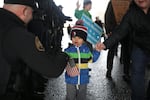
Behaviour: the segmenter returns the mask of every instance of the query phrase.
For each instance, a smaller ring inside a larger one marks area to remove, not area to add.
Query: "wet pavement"
[[[116,56],[114,60],[114,64],[112,74],[112,80],[108,79],[105,77],[106,71],[106,63],[107,51],[103,51],[102,50],[101,55],[97,62],[93,64],[90,64],[90,68],[92,68],[92,70],[90,73],[91,77],[90,78],[90,83],[88,84],[87,99],[88,100],[130,100],[130,93],[131,95],[130,85],[124,81],[122,77],[123,73],[123,69],[122,71],[123,66],[120,63],[119,57]],[[66,91],[66,87],[64,79],[64,72],[59,78],[55,79],[50,79],[47,87],[46,96],[46,100],[65,100]]]
[[[89,66],[92,70],[90,73],[91,77],[90,78],[90,83],[88,84],[87,95],[87,100],[131,100],[130,97],[131,93],[130,84],[125,82],[122,77],[123,75],[123,66],[124,65],[120,64],[120,59],[119,54],[120,56],[120,50],[121,46],[119,46],[118,49],[118,56],[115,56],[114,59],[114,63],[112,73],[112,80],[106,78],[106,65],[107,51],[102,51],[100,56],[98,60],[94,63],[89,65]],[[51,79],[50,78],[48,84],[47,82],[46,92],[45,90],[46,96],[45,100],[65,100],[66,90],[66,86],[64,78],[64,72],[59,78]],[[150,80],[150,67],[149,70],[146,71],[146,75],[145,79],[148,80]],[[63,43],[66,44],[71,40],[65,35]],[[66,45],[62,45],[64,49],[65,47],[67,47]]]

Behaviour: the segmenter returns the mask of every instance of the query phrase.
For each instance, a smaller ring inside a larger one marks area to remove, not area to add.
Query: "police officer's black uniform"
[[[44,76],[49,78],[54,77],[58,77],[63,71],[66,65],[68,60],[68,56],[65,53],[61,52],[57,52],[59,53],[52,55],[44,53],[46,52],[41,52],[36,48],[35,41],[35,37],[32,33],[28,32],[26,28],[25,23],[14,14],[2,8],[0,10],[0,42],[0,50],[1,54],[0,61],[0,69],[1,71],[4,70],[8,73],[6,74],[0,74],[0,78],[6,79],[4,80],[6,81],[0,79],[0,91],[2,90],[1,87],[6,87],[7,84],[5,84],[9,79],[8,75],[11,73],[6,71],[11,71],[12,66],[14,66],[18,65],[18,63],[22,62],[26,64],[33,70],[39,73]],[[27,4],[29,3],[25,4],[24,2],[32,1],[33,0],[4,0],[12,3],[16,1],[17,3],[17,1],[21,4],[22,3],[29,6],[31,6]],[[6,60],[5,61],[5,64],[2,63],[2,59]],[[5,65],[6,65],[6,67],[2,66]]]

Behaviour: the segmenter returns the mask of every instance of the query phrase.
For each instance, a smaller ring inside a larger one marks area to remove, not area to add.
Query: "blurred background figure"
[[[90,11],[92,7],[92,3],[91,0],[84,0],[83,5],[83,9],[81,10],[79,10],[80,7],[79,0],[78,0],[76,4],[77,7],[75,11],[75,14],[74,14],[77,19],[81,19],[82,15],[83,14],[84,14],[90,18],[91,20],[92,18],[92,16],[89,11]]]
[[[101,20],[100,20],[98,16],[97,15],[95,22],[97,24],[103,29],[103,24]]]
[[[72,28],[70,24],[67,26],[67,31],[69,36]]]
[[[112,4],[111,0],[108,4],[105,14],[105,25],[106,33],[109,39],[110,36],[111,38],[112,32],[117,26],[117,23],[115,17],[112,5]],[[117,54],[118,43],[115,43],[109,50],[107,56],[107,68],[106,77],[108,78],[112,78],[111,75],[111,74],[113,67],[113,61],[115,54]]]

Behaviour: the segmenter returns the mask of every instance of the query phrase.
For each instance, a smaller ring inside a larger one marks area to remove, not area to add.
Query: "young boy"
[[[73,67],[68,66],[66,67],[65,80],[67,85],[66,86],[67,95],[66,96],[66,100],[86,100],[86,97],[87,85],[89,82],[89,72],[88,63],[90,62],[94,62],[98,59],[100,52],[99,52],[95,50],[91,50],[86,42],[87,36],[87,28],[83,26],[79,25],[76,25],[72,28],[70,36],[71,34],[72,45],[69,46],[65,51],[70,57],[71,60],[72,58],[75,63],[74,66],[72,63],[71,66]]]
[[[77,19],[81,19],[82,15],[83,14],[84,14],[90,18],[91,20],[92,18],[92,17],[90,13],[88,12],[91,10],[92,4],[91,0],[84,0],[83,6],[83,10],[79,10],[80,7],[79,0],[76,5],[77,5],[77,7],[75,11],[75,16]]]

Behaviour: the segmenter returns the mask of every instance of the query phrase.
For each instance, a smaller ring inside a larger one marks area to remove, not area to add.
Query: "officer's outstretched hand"
[[[100,42],[96,44],[96,50],[99,51],[106,49],[106,46],[102,43]]]

